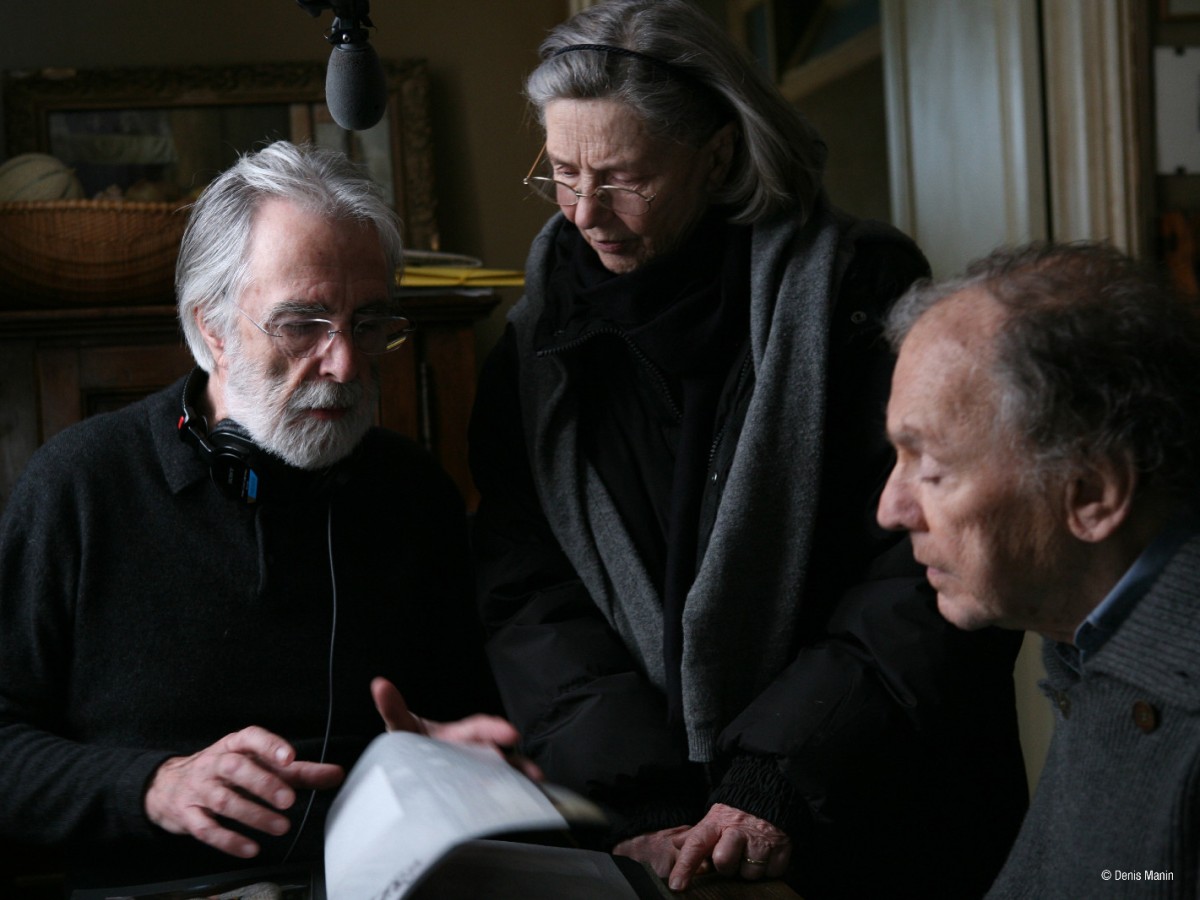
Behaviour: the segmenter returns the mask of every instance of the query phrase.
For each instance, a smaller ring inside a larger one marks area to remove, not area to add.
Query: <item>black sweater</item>
[[[452,483],[429,456],[402,437],[376,429],[365,438],[344,483],[332,491],[309,489],[254,508],[226,498],[210,482],[207,469],[176,435],[181,383],[116,413],[89,419],[47,443],[31,460],[0,522],[0,800],[0,838],[64,846],[85,870],[104,860],[94,880],[125,884],[237,868],[241,863],[185,837],[171,837],[146,820],[143,794],[156,768],[169,756],[192,753],[249,724],[262,726],[294,742],[301,758],[318,759],[325,731],[334,603],[330,565],[336,573],[336,642],[333,652],[332,724],[328,760],[348,766],[382,726],[368,691],[372,676],[389,676],[420,714],[441,720],[479,711],[490,697],[470,595],[463,505]],[[292,860],[318,858],[323,821],[318,808]],[[265,847],[255,866],[280,861],[292,839],[254,835]],[[294,825],[308,798],[303,796],[293,810]]]

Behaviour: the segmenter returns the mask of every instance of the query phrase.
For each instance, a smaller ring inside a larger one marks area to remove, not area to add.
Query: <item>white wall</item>
[[[950,276],[997,245],[1047,237],[1049,232],[1043,147],[1039,33],[1036,0],[883,0],[883,35],[893,221],[916,239],[929,258],[936,277]],[[1052,716],[1035,683],[1043,676],[1039,637],[1027,634],[1015,673],[1021,736],[1031,791],[1039,778],[1052,727]]]
[[[893,221],[915,238],[929,257],[936,277],[948,275],[1002,243],[1015,243],[1046,236],[1047,227],[1036,0],[979,0],[967,4],[953,0],[883,0],[883,17]]]

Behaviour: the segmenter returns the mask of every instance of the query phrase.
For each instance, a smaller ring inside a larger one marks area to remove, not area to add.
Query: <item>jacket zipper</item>
[[[666,379],[650,358],[622,331],[614,327],[600,327],[566,343],[536,351],[536,356],[541,358],[572,350],[582,345],[592,338],[604,334],[615,335],[622,339],[639,362],[651,373],[670,409],[677,419],[682,419],[682,412],[672,396]]]
[[[724,435],[728,421],[727,415],[715,432],[708,456],[707,469],[710,474],[709,480],[715,482],[718,474],[714,469],[717,452]],[[744,356],[734,386],[735,395],[737,387],[745,377],[751,362],[751,354],[747,352]]]

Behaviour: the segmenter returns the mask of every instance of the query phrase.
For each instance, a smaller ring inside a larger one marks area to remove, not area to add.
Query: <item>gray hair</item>
[[[192,207],[176,266],[175,282],[179,319],[189,348],[199,367],[211,372],[215,362],[195,320],[197,310],[217,333],[231,335],[238,301],[246,285],[249,268],[248,255],[255,213],[266,199],[281,199],[332,220],[350,220],[372,224],[378,235],[391,271],[401,264],[402,250],[398,219],[378,188],[355,163],[338,151],[277,141],[244,156],[219,175],[204,191]],[[389,293],[394,296],[395,284],[389,278]]]
[[[556,99],[610,99],[630,106],[655,136],[698,147],[726,122],[736,122],[739,132],[729,176],[716,201],[732,208],[731,222],[752,223],[774,214],[795,210],[807,218],[819,191],[827,148],[815,130],[709,16],[686,0],[611,0],[583,11],[553,30],[540,48],[543,61],[527,80],[525,93],[544,128],[545,105]],[[580,45],[599,45],[631,51],[634,55],[597,49],[561,52]]]
[[[1033,454],[1034,479],[1061,477],[1096,459],[1132,460],[1145,483],[1194,502],[1200,495],[1200,306],[1164,285],[1158,275],[1107,244],[1092,242],[1057,244],[1038,242],[1015,248],[1003,248],[972,264],[960,278],[916,284],[895,304],[887,323],[887,336],[896,350],[920,317],[931,308],[966,290],[983,290],[1004,309],[991,368],[1001,392],[999,426]]]

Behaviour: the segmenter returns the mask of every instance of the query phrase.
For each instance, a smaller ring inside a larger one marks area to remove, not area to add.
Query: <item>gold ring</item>
[[[764,859],[754,859],[747,857],[743,860],[747,865],[764,866],[768,864],[768,860]]]

